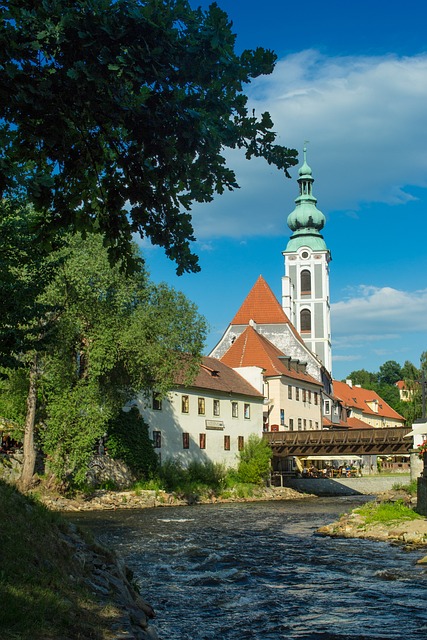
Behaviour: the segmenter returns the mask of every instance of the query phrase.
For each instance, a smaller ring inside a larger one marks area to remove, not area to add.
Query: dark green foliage
[[[138,479],[148,479],[154,476],[158,467],[158,459],[149,436],[148,430],[148,426],[142,418],[137,408],[133,407],[128,411],[122,411],[113,419],[109,423],[107,427],[107,437],[106,444],[108,453],[112,458],[123,460]]]
[[[364,388],[373,390],[396,411],[405,418],[407,424],[412,424],[413,421],[421,417],[422,411],[421,387],[420,383],[422,370],[417,369],[410,361],[406,361],[402,367],[395,361],[386,361],[380,368],[378,373],[369,372],[364,369],[352,372],[345,378],[352,380],[353,384],[358,384]],[[409,400],[405,401],[401,400],[398,388],[396,386],[396,381],[403,380],[409,393]],[[425,352],[420,359],[422,365]]]
[[[348,379],[352,381],[353,385],[359,385],[363,388],[369,388],[378,381],[378,374],[369,372],[364,369],[353,371],[347,375],[344,381]]]
[[[272,450],[266,441],[252,434],[248,439],[239,455],[240,461],[238,467],[238,475],[242,483],[262,484],[267,481],[270,471],[270,462],[272,455]]]
[[[168,459],[161,466],[159,472],[160,480],[165,490],[170,492],[191,493],[197,492],[201,490],[217,490],[221,488],[225,481],[227,472],[224,465],[208,461],[201,463],[193,460],[186,468],[176,460]]]
[[[260,48],[237,55],[234,50],[235,40],[227,15],[214,4],[206,11],[192,10],[186,0],[49,0],[27,3],[15,0],[1,2],[0,50],[0,193],[14,198],[24,196],[45,214],[42,231],[48,241],[52,229],[101,230],[113,259],[125,256],[131,262],[130,242],[133,232],[152,238],[178,266],[178,273],[198,270],[197,258],[189,249],[194,235],[189,212],[194,202],[209,202],[214,194],[238,187],[234,172],[225,165],[224,148],[241,148],[247,158],[261,156],[288,174],[288,168],[296,164],[296,152],[276,144],[269,113],[249,117],[244,87],[253,78],[273,71],[276,55]]]
[[[396,361],[390,360],[381,365],[379,369],[378,376],[378,383],[383,384],[393,385],[398,381],[402,379],[402,370],[400,365]]]

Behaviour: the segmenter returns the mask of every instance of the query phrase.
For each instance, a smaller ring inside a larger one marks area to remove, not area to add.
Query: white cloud
[[[333,335],[353,337],[352,342],[367,342],[377,339],[395,339],[404,332],[426,332],[427,302],[427,289],[412,292],[402,291],[389,287],[379,287],[360,285],[353,296],[331,305],[331,316],[333,320]]]
[[[304,140],[310,140],[308,158],[316,180],[314,190],[321,210],[328,212],[339,209],[355,215],[362,202],[384,202],[392,205],[406,202],[415,198],[410,189],[414,186],[427,187],[427,129],[424,125],[427,100],[427,55],[400,58],[396,56],[331,58],[311,50],[287,56],[279,61],[273,74],[256,80],[249,88],[250,106],[259,114],[267,109],[271,113],[281,144],[301,150]],[[277,170],[261,160],[246,161],[240,152],[229,152],[227,156],[241,186],[239,191],[225,194],[208,205],[198,206],[193,210],[197,238],[229,236],[283,234],[284,224],[297,193],[295,181],[286,180]]]

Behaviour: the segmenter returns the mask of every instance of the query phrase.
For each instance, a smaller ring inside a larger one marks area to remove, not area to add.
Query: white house
[[[203,357],[197,376],[191,386],[180,383],[163,399],[158,399],[154,391],[150,397],[139,395],[137,402],[140,412],[148,424],[153,443],[162,463],[170,458],[186,466],[191,461],[224,463],[228,467],[236,467],[238,462],[238,454],[251,434],[262,435],[264,398],[262,390],[262,370],[257,367],[244,368],[239,373],[218,360],[210,357]],[[251,380],[252,385],[240,374],[242,373]]]

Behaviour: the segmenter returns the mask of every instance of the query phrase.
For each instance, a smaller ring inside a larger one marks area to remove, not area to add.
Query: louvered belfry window
[[[303,309],[300,314],[300,322],[301,332],[311,332],[311,314],[310,310],[306,309]]]
[[[309,270],[305,269],[303,270],[302,270],[300,275],[301,283],[301,294],[310,294],[311,292],[311,274]]]

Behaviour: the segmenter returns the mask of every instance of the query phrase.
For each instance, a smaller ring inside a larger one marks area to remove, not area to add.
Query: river
[[[134,571],[144,598],[154,606],[157,614],[155,625],[162,640],[358,640],[427,639],[427,571],[415,562],[423,554],[377,542],[323,537],[316,535],[317,527],[337,520],[339,516],[367,499],[349,497],[294,500],[279,502],[240,503],[81,513],[69,517],[75,522],[89,527],[99,540],[117,551]]]

